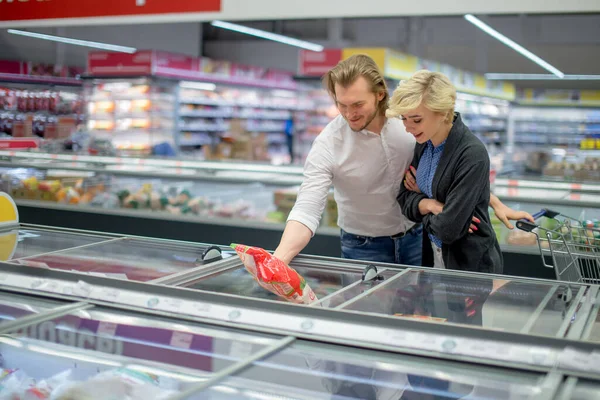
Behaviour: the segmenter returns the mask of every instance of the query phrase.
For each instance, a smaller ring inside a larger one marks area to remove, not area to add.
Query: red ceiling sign
[[[302,76],[321,76],[328,72],[332,68],[336,66],[342,59],[342,49],[326,49],[321,52],[317,52],[306,50],[300,50],[299,55],[299,60],[298,73]]]
[[[0,0],[0,21],[19,21],[49,19],[87,18],[96,17],[113,17],[170,14],[175,13],[186,13],[217,12],[221,11],[221,0]]]

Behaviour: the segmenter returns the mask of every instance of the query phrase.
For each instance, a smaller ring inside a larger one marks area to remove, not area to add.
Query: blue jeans
[[[351,259],[418,266],[422,266],[422,240],[423,230],[422,225],[419,224],[403,236],[398,238],[386,237],[368,237],[355,235],[341,230],[341,239],[342,257]]]

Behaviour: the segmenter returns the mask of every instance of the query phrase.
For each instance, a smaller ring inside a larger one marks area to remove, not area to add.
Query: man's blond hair
[[[365,78],[370,85],[372,92],[377,95],[382,92],[384,96],[378,104],[378,112],[384,116],[388,105],[389,96],[387,84],[380,70],[374,60],[370,56],[360,54],[354,55],[340,62],[323,77],[324,85],[331,96],[336,101],[335,85],[338,84],[345,88],[351,85],[361,76]]]
[[[456,99],[456,89],[447,76],[438,72],[433,72],[426,70],[420,70],[413,74],[411,78],[400,83],[392,95],[386,115],[389,118],[394,118],[405,114],[409,111],[418,108],[422,102],[426,108],[432,111],[444,114],[447,122],[452,122],[454,114]]]

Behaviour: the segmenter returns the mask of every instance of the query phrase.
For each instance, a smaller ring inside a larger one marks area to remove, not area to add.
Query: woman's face
[[[430,140],[437,146],[436,136],[437,137],[444,134],[445,120],[445,115],[437,112],[432,111],[426,107],[422,102],[416,109],[409,111],[401,116],[401,118],[408,133],[412,134],[420,145]],[[443,139],[438,142],[442,143]]]

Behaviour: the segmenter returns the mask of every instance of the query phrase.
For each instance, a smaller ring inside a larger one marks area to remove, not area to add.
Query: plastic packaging
[[[80,383],[75,383],[58,388],[53,394],[50,400],[110,400],[114,399],[125,400],[149,400],[147,399],[159,400],[166,399],[176,393],[176,392],[160,388],[158,378],[149,374],[128,369],[122,368],[101,373],[92,378],[87,381]]]
[[[298,274],[295,270],[263,249],[249,246],[234,244],[230,245],[237,253],[244,264],[246,269],[256,280],[261,287],[291,302],[301,304],[310,304],[318,300],[314,292],[306,282],[304,278]]]

